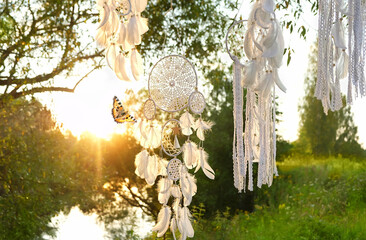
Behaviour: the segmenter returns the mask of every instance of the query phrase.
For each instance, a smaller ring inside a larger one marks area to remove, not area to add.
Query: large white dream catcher
[[[96,41],[99,46],[107,48],[105,55],[108,66],[113,70],[119,79],[127,81],[131,81],[126,67],[129,65],[134,79],[138,81],[143,74],[143,61],[135,46],[141,44],[141,35],[148,31],[147,19],[142,17],[141,14],[145,9],[147,4],[147,0],[97,0],[97,6],[101,14],[101,20],[99,24],[96,36]]]
[[[341,85],[340,80],[348,77],[347,104],[353,103],[353,91],[357,97],[359,94],[362,97],[366,95],[365,69],[366,51],[366,0],[319,0],[319,7],[318,32],[318,71],[315,95],[322,103],[325,114],[328,110],[337,111],[342,107]],[[346,30],[344,24],[348,25]],[[348,39],[348,44],[345,40]]]
[[[214,172],[207,162],[208,155],[203,148],[203,142],[205,138],[205,132],[211,128],[212,124],[203,120],[201,114],[205,108],[205,100],[202,94],[197,89],[197,75],[193,65],[184,57],[179,55],[170,55],[160,59],[153,67],[148,79],[149,99],[143,104],[143,112],[146,119],[138,122],[134,131],[134,135],[144,149],[136,157],[135,162],[137,175],[145,179],[148,184],[152,186],[158,178],[158,200],[163,205],[158,215],[158,221],[152,231],[157,231],[157,237],[163,236],[169,227],[175,240],[177,229],[180,233],[181,239],[195,236],[191,221],[191,215],[188,207],[197,191],[196,180],[193,174],[189,172],[193,168],[195,173],[201,169],[208,178],[214,179]],[[154,119],[157,111],[157,107],[168,115],[176,116],[183,111],[179,119],[170,118],[161,128]],[[200,143],[195,143],[190,137],[195,133]],[[160,156],[153,151],[161,146]],[[190,112],[197,115],[196,120]],[[164,160],[164,156],[171,160]]]
[[[233,93],[234,97],[233,111],[234,117],[233,162],[234,185],[240,192],[246,189],[253,190],[253,162],[258,162],[258,171],[257,186],[260,187],[264,184],[271,186],[273,180],[273,176],[277,175],[276,160],[276,140],[275,123],[276,119],[275,98],[275,86],[277,85],[283,92],[287,90],[279,78],[278,69],[282,63],[284,48],[284,41],[280,25],[276,18],[274,11],[275,5],[272,0],[261,0],[254,3],[253,7],[248,20],[235,21],[228,30],[226,37],[226,46],[229,54],[234,63]],[[246,89],[246,105],[244,109],[243,97],[244,93],[243,87]],[[245,111],[245,120],[243,117],[243,111]]]

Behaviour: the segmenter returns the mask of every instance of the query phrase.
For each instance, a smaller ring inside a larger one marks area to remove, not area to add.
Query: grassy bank
[[[352,161],[345,159],[327,159],[323,160],[305,159],[294,159],[278,164],[280,176],[276,178],[272,187],[257,190],[256,203],[256,210],[252,213],[239,213],[234,216],[224,213],[218,214],[214,219],[208,220],[199,219],[196,224],[196,230],[195,239],[327,239],[366,239],[366,164]]]
[[[200,216],[204,209],[195,208],[195,239],[215,240],[236,239],[287,239],[332,239],[366,239],[366,164],[345,159],[326,159],[322,160],[306,159],[293,159],[277,164],[281,175],[275,179],[271,188],[256,189],[255,211],[251,213],[245,212],[240,212],[233,216],[229,212],[219,213],[215,218],[207,220]]]

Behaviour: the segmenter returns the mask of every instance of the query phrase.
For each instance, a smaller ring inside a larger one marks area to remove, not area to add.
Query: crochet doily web
[[[167,174],[168,178],[174,181],[178,180],[180,177],[180,169],[182,164],[180,160],[176,158],[170,160],[167,166]]]
[[[146,118],[146,119],[151,120],[154,118],[156,111],[156,109],[154,101],[152,99],[148,99],[144,104],[143,109],[143,113]]]
[[[128,15],[131,11],[131,5],[130,0],[117,0],[116,3],[117,7],[116,9],[119,14],[123,16],[124,16]]]
[[[176,148],[174,145],[174,139],[175,135],[174,133],[174,129],[180,129],[180,124],[178,120],[172,119],[171,118],[164,126],[162,132],[162,148],[165,153],[170,156],[174,157],[178,155],[182,152],[181,148]]]
[[[149,90],[150,96],[155,102],[158,107],[163,110],[169,112],[174,112],[179,111],[186,107],[188,103],[188,99],[190,95],[195,89],[197,85],[197,78],[195,70],[193,66],[185,57],[177,55],[171,55],[163,58],[157,62],[150,73],[149,82]]]
[[[201,114],[204,110],[206,105],[204,97],[202,93],[196,91],[192,93],[189,99],[189,106],[192,112],[197,114]]]

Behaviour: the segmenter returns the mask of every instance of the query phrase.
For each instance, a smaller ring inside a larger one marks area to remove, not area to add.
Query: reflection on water
[[[98,217],[96,213],[89,215],[82,213],[78,207],[73,207],[68,215],[66,215],[62,212],[56,216],[52,218],[50,225],[58,228],[55,238],[48,236],[44,236],[44,239],[53,240],[85,240],[83,239],[92,240],[109,240],[111,236],[109,235],[103,222],[98,221]],[[138,218],[135,224],[139,227],[135,231],[139,236],[143,238],[149,233],[151,229],[154,224],[148,221],[142,217],[142,211],[138,209],[137,214]]]

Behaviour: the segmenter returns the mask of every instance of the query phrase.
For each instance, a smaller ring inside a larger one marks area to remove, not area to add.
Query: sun
[[[135,93],[146,85],[144,81],[136,82],[124,82],[118,79],[111,70],[107,68],[103,68],[94,72],[87,78],[82,81],[73,93],[53,92],[39,97],[40,101],[45,104],[51,110],[56,121],[64,131],[70,130],[73,135],[78,137],[86,131],[100,138],[109,139],[115,133],[123,134],[132,123],[117,124],[113,119],[111,112],[113,103],[113,97],[117,96],[123,104],[124,102],[124,94],[127,89],[132,89]],[[123,106],[128,109],[129,106]]]

